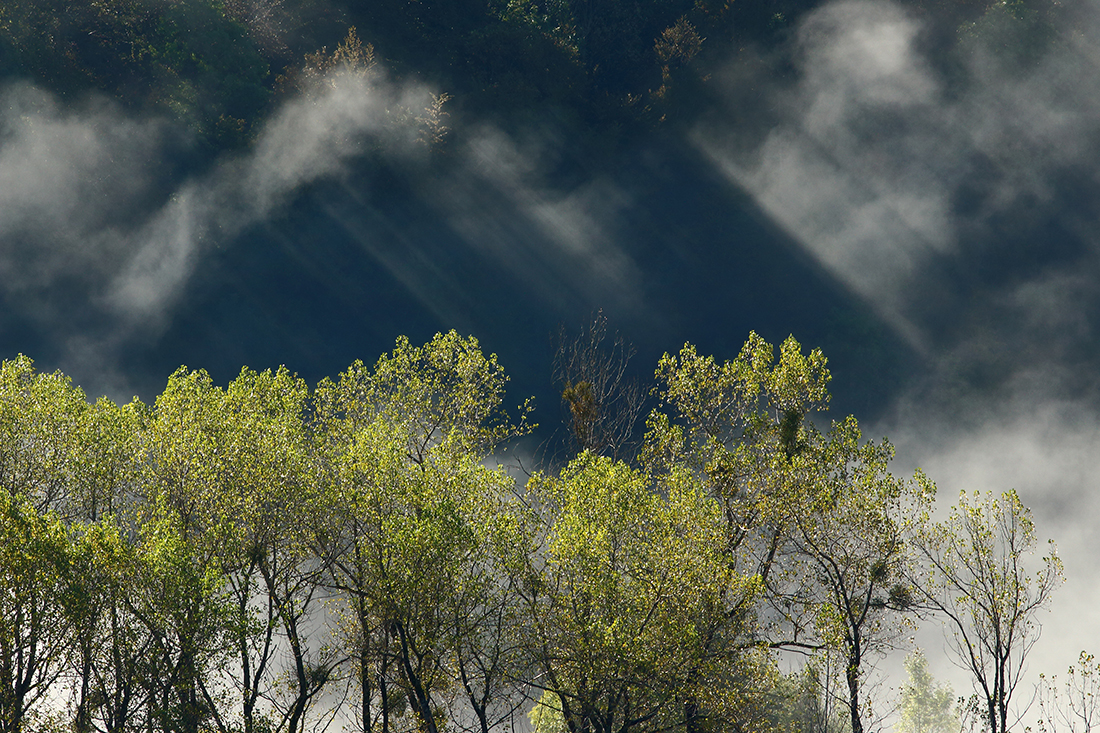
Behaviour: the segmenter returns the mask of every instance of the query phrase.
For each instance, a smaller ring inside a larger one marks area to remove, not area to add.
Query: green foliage
[[[72,385],[70,379],[59,372],[42,374],[36,372],[30,359],[23,355],[13,360],[5,360],[0,368],[0,485],[9,495],[30,501],[37,510],[60,509],[68,502],[73,468],[70,462],[83,416],[88,408],[82,391]]]
[[[654,471],[687,471],[722,508],[726,528],[724,542],[731,564],[758,573],[770,608],[770,643],[804,649],[836,648],[845,660],[844,676],[852,731],[861,733],[867,703],[861,685],[872,656],[883,650],[900,631],[912,595],[906,577],[911,561],[904,534],[912,517],[923,514],[934,495],[922,481],[904,482],[889,474],[888,465],[894,451],[888,443],[864,442],[854,416],[834,423],[827,433],[820,432],[812,417],[827,409],[830,373],[819,349],[805,353],[792,337],[781,345],[777,362],[772,346],[753,333],[736,359],[720,364],[687,345],[676,358],[665,354],[656,371],[665,412],[656,411],[650,416],[644,460]]]
[[[1052,594],[1063,580],[1062,564],[1053,545],[1034,573],[1027,562],[1037,545],[1031,513],[1013,490],[998,496],[963,493],[946,521],[928,525],[920,535],[918,546],[930,570],[930,582],[915,585],[924,602],[943,615],[950,630],[949,645],[960,665],[970,671],[979,691],[978,699],[984,719],[992,733],[1004,733],[1009,720],[1011,699],[1022,676],[1023,662],[1038,637],[1038,613],[1048,605]]]
[[[802,669],[797,672],[778,678],[771,692],[773,698],[772,711],[772,729],[792,733],[850,733],[850,719],[846,705],[841,705],[841,710],[837,709],[837,696],[828,672],[831,659],[827,653],[810,659]]]
[[[982,692],[973,701],[990,730],[1001,733],[1021,664],[1035,639],[1036,617],[1062,576],[1053,552],[1034,571],[1025,558],[1035,546],[1033,521],[1015,493],[962,499],[945,522],[930,521],[934,485],[920,474],[909,482],[890,475],[891,444],[865,440],[853,416],[819,428],[828,399],[826,358],[788,338],[778,351],[753,334],[735,359],[722,364],[687,347],[657,365],[659,408],[650,415],[644,448],[636,465],[585,450],[558,473],[536,473],[522,491],[498,459],[508,441],[530,433],[527,405],[513,421],[502,407],[508,377],[475,340],[449,332],[416,347],[403,338],[370,369],[360,362],[312,391],[288,370],[243,371],[223,389],[204,372],[179,368],[152,406],[87,401],[63,374],[39,374],[24,356],[0,365],[0,733],[32,730],[298,733],[341,715],[369,731],[501,730],[539,693],[530,721],[542,733],[753,732],[860,733],[871,704],[863,685],[867,667],[910,622],[912,609],[939,613]],[[914,657],[902,696],[902,726],[912,733],[950,729],[949,698]],[[1066,688],[1068,707],[1048,693],[1044,727],[1091,725],[1096,669],[1084,656]],[[779,675],[772,649],[813,652],[815,661],[798,678]],[[576,417],[602,394],[597,379],[567,379]]]
[[[718,508],[681,475],[670,475],[660,494],[654,491],[650,477],[619,462],[584,452],[557,477],[536,475],[529,486],[552,517],[546,540],[546,554],[530,593],[532,625],[544,669],[544,686],[556,694],[569,730],[659,730],[684,718],[683,701],[706,693],[718,697],[722,687],[710,666],[737,665],[724,610],[729,602],[748,603],[758,591],[757,578],[734,575],[721,555],[723,526]]]
[[[337,427],[341,438],[347,439],[357,427],[378,420],[390,425],[408,442],[404,450],[415,463],[425,463],[434,444],[449,443],[462,450],[487,452],[500,443],[527,433],[534,427],[526,423],[531,404],[521,406],[518,424],[512,423],[502,405],[507,379],[494,354],[484,356],[475,338],[464,338],[452,331],[446,334],[438,334],[423,347],[413,347],[405,337],[399,338],[393,352],[380,358],[372,372],[359,361],[341,375],[338,384],[325,380],[317,389],[319,417]]]
[[[33,723],[37,715],[47,712],[51,689],[64,673],[79,599],[74,590],[70,567],[70,543],[65,527],[54,513],[40,513],[26,497],[0,491],[0,732],[17,733]]]
[[[541,696],[528,713],[528,718],[535,733],[567,733],[568,729],[556,694],[550,690],[544,690]]]
[[[451,331],[417,348],[401,337],[392,353],[380,358],[372,371],[356,362],[336,383],[324,381],[316,392],[316,430],[330,458],[328,521],[318,540],[332,559],[329,582],[340,595],[346,646],[359,663],[360,687],[368,703],[372,676],[382,690],[395,676],[419,726],[428,731],[438,726],[435,708],[437,696],[449,693],[450,678],[460,677],[472,703],[483,717],[503,673],[477,664],[486,651],[470,622],[490,617],[503,624],[507,616],[497,613],[502,569],[517,564],[511,553],[525,542],[510,495],[512,482],[502,470],[486,467],[482,461],[500,441],[526,433],[525,409],[519,425],[513,425],[501,408],[507,378],[493,355],[485,357],[475,339],[463,338]],[[467,665],[485,670],[477,694]],[[391,713],[384,699],[381,713]]]

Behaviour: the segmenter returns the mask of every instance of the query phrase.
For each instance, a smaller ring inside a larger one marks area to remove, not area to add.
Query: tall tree
[[[66,529],[54,513],[39,513],[27,498],[0,492],[0,733],[18,733],[39,728],[39,716],[46,714],[49,697],[67,670],[74,623],[70,608],[70,541]]]
[[[570,733],[601,733],[662,730],[684,724],[692,713],[686,701],[722,697],[726,673],[741,662],[727,625],[730,597],[751,598],[758,590],[758,579],[733,573],[722,552],[723,523],[718,505],[699,492],[694,482],[682,472],[665,476],[659,493],[646,473],[586,452],[569,464],[560,477],[534,476],[530,486],[547,510],[549,524],[544,556],[525,585],[530,610],[532,641],[542,668],[536,685],[550,691]]]
[[[71,473],[65,512],[72,525],[75,540],[74,571],[81,607],[74,649],[74,727],[77,733],[98,729],[111,733],[130,730],[140,724],[146,709],[142,702],[138,674],[151,640],[126,606],[138,574],[133,572],[133,542],[128,538],[136,527],[134,520],[139,472],[136,458],[146,409],[138,400],[121,407],[103,397],[83,412],[71,450]]]
[[[407,702],[420,729],[428,733],[439,730],[439,705],[460,679],[480,717],[486,714],[502,678],[494,665],[475,692],[470,664],[484,659],[472,637],[464,637],[469,614],[487,612],[493,603],[482,596],[495,574],[485,568],[494,534],[486,524],[492,507],[505,510],[513,482],[501,471],[482,464],[492,449],[502,441],[526,431],[525,423],[513,424],[501,408],[506,378],[494,355],[484,356],[477,341],[449,332],[418,348],[403,339],[371,369],[357,362],[336,383],[325,381],[317,389],[317,429],[322,441],[322,464],[328,472],[330,522],[318,529],[318,545],[330,568],[330,583],[343,599],[346,636],[362,694],[358,718],[364,731],[374,724],[372,689],[378,691],[381,729],[388,732],[394,692]]]
[[[0,541],[0,730],[9,733],[25,730],[69,668],[76,626],[71,537],[59,514],[70,505],[78,429],[88,409],[83,393],[63,373],[37,373],[30,359],[21,355],[0,365]]]
[[[996,497],[991,494],[968,496],[964,492],[948,518],[920,532],[918,546],[931,571],[931,582],[913,584],[921,599],[945,619],[949,646],[960,664],[971,672],[990,733],[1006,733],[1010,722],[1010,702],[1023,674],[1024,662],[1039,636],[1038,613],[1049,604],[1052,593],[1063,580],[1062,564],[1052,545],[1034,573],[1027,560],[1037,546],[1031,514],[1013,490]]]
[[[852,729],[860,733],[866,702],[862,686],[870,652],[881,649],[896,627],[892,612],[907,604],[902,572],[908,557],[902,530],[905,516],[928,501],[928,486],[896,480],[886,469],[893,450],[886,442],[862,444],[858,424],[852,416],[836,423],[824,434],[816,427],[829,403],[827,361],[819,349],[804,353],[796,339],[788,338],[780,347],[777,361],[773,346],[752,333],[735,360],[720,363],[687,345],[676,356],[664,355],[656,372],[661,389],[662,409],[651,414],[644,458],[653,471],[667,471],[676,466],[690,472],[722,507],[726,528],[724,547],[730,562],[758,575],[766,592],[761,597],[765,606],[730,608],[729,613],[761,618],[760,644],[805,650],[836,648],[845,659],[844,680]]]
[[[206,723],[217,718],[216,689],[211,689],[210,674],[226,657],[232,638],[229,632],[234,609],[229,601],[221,554],[231,539],[232,527],[221,506],[223,462],[219,457],[228,423],[222,409],[223,396],[206,372],[180,368],[173,374],[155,404],[142,444],[142,510],[137,566],[144,581],[133,597],[131,609],[155,639],[148,663],[147,688],[157,726],[173,732],[196,733]]]
[[[728,554],[746,569],[750,564],[766,582],[788,532],[792,505],[787,497],[798,490],[799,472],[791,470],[791,458],[803,451],[813,415],[827,409],[830,374],[820,349],[803,355],[800,344],[791,337],[782,344],[778,364],[771,344],[752,332],[736,359],[722,363],[701,354],[689,343],[675,356],[665,354],[658,363],[657,376],[662,404],[649,418],[643,461],[657,474],[679,467],[694,473],[709,495],[721,504],[727,530],[725,544]]]
[[[70,379],[60,372],[40,373],[35,370],[32,360],[22,355],[12,360],[5,360],[0,368],[0,487],[12,497],[18,496],[28,501],[40,512],[66,509],[72,478],[71,458],[79,425],[88,406],[83,392],[72,384]]]
[[[294,733],[304,729],[308,708],[330,679],[334,660],[321,639],[309,637],[310,621],[321,614],[319,572],[310,541],[317,499],[309,459],[310,445],[306,425],[309,391],[304,382],[282,369],[258,373],[245,368],[225,390],[220,408],[224,425],[217,457],[218,480],[215,500],[229,525],[226,546],[220,556],[239,619],[233,629],[239,672],[233,684],[240,703],[240,715],[244,733],[260,730]]]
[[[902,481],[887,472],[894,451],[888,443],[861,442],[861,434],[854,417],[834,425],[827,436],[815,435],[802,451],[790,460],[803,476],[788,496],[794,509],[787,520],[787,538],[782,550],[781,571],[770,575],[768,595],[796,631],[808,619],[818,643],[837,649],[844,661],[844,678],[851,731],[862,733],[871,707],[864,688],[865,676],[875,657],[889,650],[909,620],[902,612],[912,611],[912,593],[908,579],[913,556],[904,534],[911,517],[926,514],[935,493],[928,481]]]

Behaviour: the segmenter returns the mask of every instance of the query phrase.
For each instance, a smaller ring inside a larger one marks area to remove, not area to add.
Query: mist
[[[132,383],[119,353],[134,341],[156,341],[168,326],[191,277],[211,250],[231,247],[243,230],[268,220],[305,185],[337,176],[352,158],[376,149],[392,159],[423,157],[418,115],[431,103],[427,88],[391,84],[380,74],[341,73],[327,80],[312,93],[289,100],[268,120],[251,149],[216,161],[208,169],[190,173],[178,160],[188,154],[189,141],[164,120],[135,118],[105,100],[94,98],[64,108],[47,93],[25,84],[9,87],[0,97],[0,129],[4,130],[0,159],[0,255],[9,327],[33,329],[32,339],[45,341],[47,356],[93,393],[124,395],[143,383]],[[395,119],[394,110],[411,111],[407,119]]]
[[[843,2],[826,5],[808,17],[791,40],[797,80],[774,83],[765,93],[777,122],[753,141],[718,115],[695,128],[693,141],[818,263],[863,300],[919,355],[921,369],[891,394],[884,413],[864,427],[869,436],[889,435],[897,448],[896,472],[907,473],[921,467],[938,483],[941,512],[963,492],[1017,490],[1034,512],[1039,537],[1055,541],[1069,577],[1042,622],[1043,636],[1029,660],[1029,686],[1040,672],[1062,675],[1082,648],[1095,648],[1100,624],[1100,580],[1094,562],[1100,551],[1094,527],[1100,433],[1098,429],[1096,316],[1100,269],[1097,209],[1100,129],[1095,3],[1079,3],[1058,41],[1025,58],[988,38],[965,39],[957,58],[940,57],[929,27],[902,6],[879,2]],[[936,673],[952,681],[958,694],[970,693],[968,677],[944,658],[938,629],[919,633]],[[749,72],[742,61],[726,69],[727,97],[733,105]],[[1031,697],[1023,689],[1021,711]]]

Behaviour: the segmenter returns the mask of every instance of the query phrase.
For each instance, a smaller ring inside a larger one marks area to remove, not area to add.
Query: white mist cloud
[[[1039,537],[1057,541],[1069,581],[1057,594],[1029,666],[1031,672],[1063,673],[1082,647],[1098,650],[1100,621],[1100,540],[1095,528],[1100,515],[1100,385],[1097,310],[1100,297],[1100,88],[1096,1],[1082,2],[1056,42],[1032,57],[1009,57],[976,44],[959,57],[951,78],[921,52],[922,24],[893,3],[844,0],[814,11],[797,31],[797,80],[770,93],[778,123],[753,144],[721,118],[699,127],[694,142],[779,225],[838,280],[876,309],[921,354],[925,374],[899,394],[887,416],[866,430],[867,435],[889,435],[899,450],[895,471],[905,474],[920,466],[939,484],[941,505],[953,504],[960,491],[1015,489],[1034,510]],[[969,679],[946,664],[934,629],[918,637],[933,656],[936,673],[952,676],[957,693],[969,693]],[[768,84],[734,66],[727,77],[734,99],[738,83]]]
[[[69,345],[64,367],[89,386],[125,383],[120,373],[111,374],[112,351],[135,334],[157,335],[205,252],[214,246],[227,245],[243,230],[272,216],[305,184],[341,173],[346,163],[373,145],[393,156],[415,156],[419,124],[414,116],[431,102],[428,90],[391,84],[377,74],[367,78],[349,74],[319,86],[317,93],[288,101],[269,120],[250,149],[216,163],[208,172],[179,183],[163,202],[148,200],[151,184],[165,185],[168,127],[163,121],[133,118],[107,102],[93,101],[76,108],[64,108],[46,93],[21,84],[0,94],[0,273],[7,303]],[[101,323],[94,333],[82,327],[94,314]],[[57,303],[68,303],[67,313]]]
[[[1055,45],[1045,56],[1024,68],[1008,67],[1001,59],[982,49],[968,56],[964,83],[941,78],[917,48],[922,26],[896,4],[855,0],[830,4],[810,16],[799,30],[797,60],[801,75],[795,89],[773,94],[782,119],[760,145],[749,148],[731,142],[721,121],[698,129],[695,141],[732,180],[752,194],[759,205],[840,280],[873,305],[913,345],[924,351],[929,345],[910,303],[922,296],[923,272],[998,237],[995,221],[1034,209],[1039,218],[1066,193],[1060,188],[1071,174],[1089,186],[1097,184],[1100,83],[1094,73],[1095,35],[1082,26],[1071,34],[1076,46]],[[1095,212],[1059,213],[1063,224],[1094,247],[1098,242]]]
[[[118,232],[139,202],[155,171],[155,157],[163,144],[164,128],[155,121],[128,119],[106,104],[90,104],[76,112],[63,110],[50,96],[27,85],[16,85],[0,93],[0,266],[5,291],[10,295],[36,292],[62,276],[99,278],[127,255],[119,242]]]
[[[402,89],[347,74],[332,85],[323,85],[318,95],[302,97],[285,104],[265,126],[253,148],[241,156],[224,162],[203,178],[186,183],[131,241],[132,257],[112,281],[105,296],[112,308],[132,319],[150,319],[161,315],[172,303],[193,269],[195,254],[214,243],[230,241],[245,228],[268,218],[304,184],[338,174],[350,159],[363,153],[368,142],[381,143],[391,155],[410,154],[415,146],[417,127],[415,120],[395,125],[391,109],[423,110],[431,97],[425,89]]]
[[[417,116],[433,103],[428,89],[392,83],[374,71],[369,77],[351,74],[319,83],[313,94],[287,100],[274,112],[247,150],[218,159],[204,172],[181,179],[170,161],[188,144],[165,120],[135,118],[106,100],[68,107],[28,85],[7,89],[0,98],[0,267],[7,301],[21,303],[11,317],[33,323],[45,342],[63,347],[55,362],[93,393],[103,390],[122,398],[131,393],[119,355],[136,343],[155,341],[169,324],[196,271],[213,249],[230,246],[243,231],[276,218],[303,187],[322,179],[339,180],[366,152],[401,161],[413,199],[428,205],[426,231],[411,211],[406,219],[392,220],[393,211],[379,209],[361,184],[351,184],[322,211],[441,322],[458,323],[479,309],[464,268],[492,266],[553,312],[572,313],[598,307],[635,313],[643,309],[638,267],[618,238],[619,219],[631,206],[614,182],[603,178],[556,187],[549,180],[557,155],[569,155],[570,142],[541,131],[518,137],[488,126],[469,130],[451,147],[448,164],[424,166],[428,149],[418,141],[424,129]]]
[[[545,158],[553,158],[554,148],[564,143],[550,136],[524,142],[488,126],[470,135],[461,152],[462,164],[451,177],[440,182],[434,195],[447,221],[474,251],[503,265],[549,306],[568,311],[568,305],[581,302],[625,310],[642,309],[639,268],[616,235],[616,220],[631,204],[615,183],[599,178],[559,191],[545,180]]]
[[[805,246],[827,269],[879,308],[880,313],[916,345],[921,336],[904,315],[904,286],[929,254],[949,250],[955,240],[950,224],[948,189],[941,182],[953,164],[943,158],[944,119],[935,113],[940,87],[913,47],[919,28],[902,10],[891,4],[855,1],[833,4],[811,15],[800,29],[798,59],[803,73],[797,88],[781,100],[787,116],[758,149],[746,151],[723,140],[721,126],[699,129],[696,143],[736,182],[749,191],[768,214]]]

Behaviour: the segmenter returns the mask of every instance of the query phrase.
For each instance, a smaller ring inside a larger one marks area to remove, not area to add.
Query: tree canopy
[[[1023,557],[1035,544],[1030,517],[1013,492],[998,499],[963,500],[944,523],[929,520],[935,486],[921,475],[906,481],[889,473],[890,443],[864,440],[854,416],[826,424],[829,373],[824,355],[788,338],[777,351],[754,333],[730,362],[702,356],[690,345],[660,360],[655,375],[657,403],[629,459],[604,443],[575,442],[573,457],[530,474],[504,460],[509,446],[531,436],[530,406],[505,411],[507,374],[475,339],[449,332],[416,347],[403,337],[371,367],[361,362],[312,389],[286,369],[258,372],[246,368],[224,388],[202,370],[177,369],[153,404],[90,402],[62,373],[42,374],[22,355],[0,365],[0,653],[0,731],[52,730],[286,733],[345,728],[383,732],[512,731],[528,718],[540,732],[603,733],[829,731],[838,725],[830,690],[842,689],[844,728],[862,732],[872,721],[866,675],[921,614],[938,613],[985,696],[990,726],[1001,732],[1036,618],[1060,575],[1054,554],[1038,577],[1025,572]],[[946,728],[945,700],[916,656],[902,698],[902,727],[916,732]],[[779,671],[784,649],[828,659],[788,678]]]

